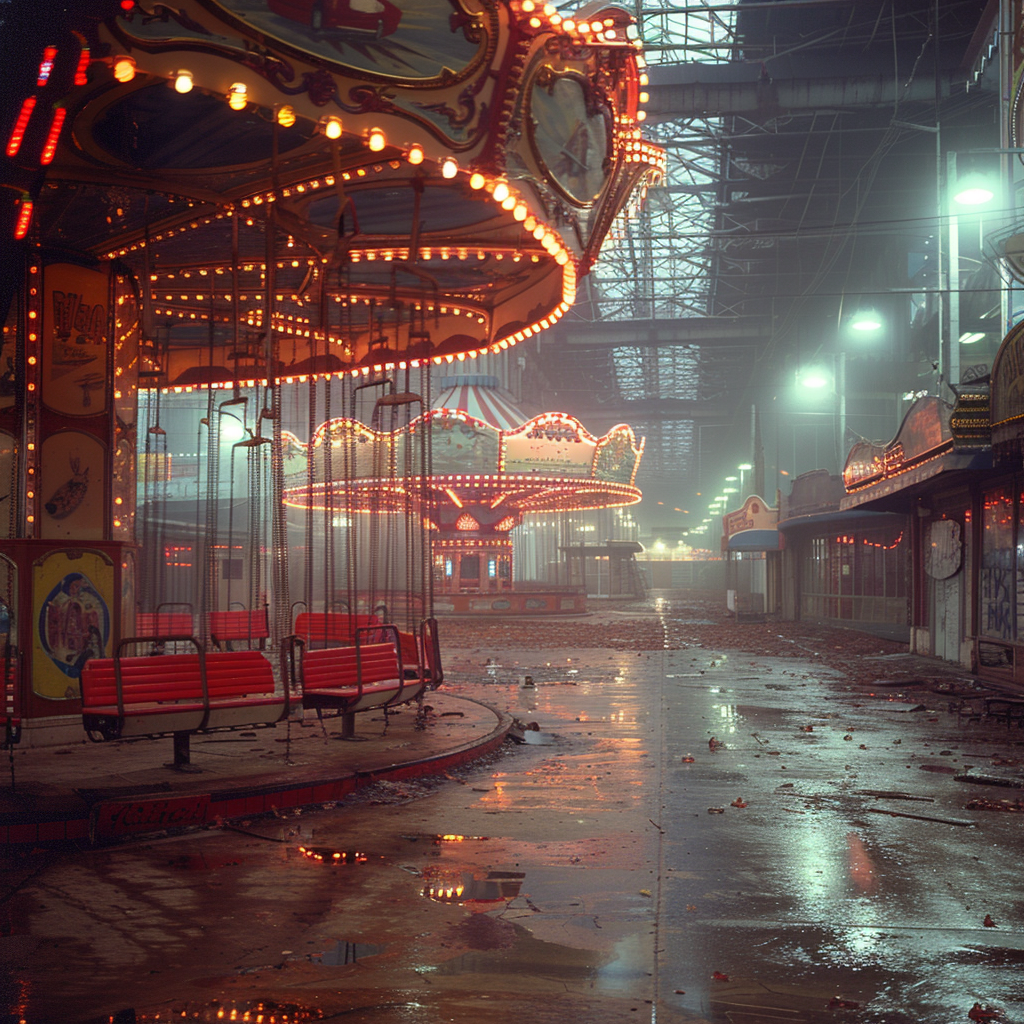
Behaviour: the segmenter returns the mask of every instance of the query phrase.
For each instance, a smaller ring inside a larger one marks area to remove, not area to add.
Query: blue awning
[[[755,529],[742,531],[729,537],[727,551],[772,551],[781,549],[781,543],[779,531],[774,529]]]

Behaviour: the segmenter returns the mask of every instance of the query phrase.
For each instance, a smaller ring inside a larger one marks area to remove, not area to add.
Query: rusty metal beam
[[[887,76],[868,76],[839,78],[821,78],[736,80],[741,76],[749,79],[750,69],[743,64],[734,71],[726,64],[727,73],[710,72],[710,65],[700,67],[701,81],[666,81],[669,75],[659,75],[654,68],[646,108],[648,122],[685,117],[701,117],[743,114],[759,114],[766,118],[799,111],[883,107],[892,107],[895,102],[933,102],[950,95],[951,85],[948,79],[941,80],[938,86],[926,75],[905,84]],[[735,75],[737,79],[729,80],[728,73]]]

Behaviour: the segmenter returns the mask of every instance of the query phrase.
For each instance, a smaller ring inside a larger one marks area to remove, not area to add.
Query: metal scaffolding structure
[[[588,385],[592,401],[624,415],[648,441],[642,484],[647,493],[698,491],[716,458],[750,461],[752,444],[750,406],[770,407],[777,382],[792,378],[798,364],[833,351],[838,326],[855,298],[884,293],[904,325],[890,353],[889,386],[915,381],[919,356],[935,329],[935,304],[919,297],[939,290],[935,254],[942,223],[938,218],[937,126],[942,125],[944,148],[991,140],[996,101],[982,0],[842,5],[821,0],[751,3],[659,5],[641,0],[636,8],[651,83],[645,132],[668,154],[665,182],[650,192],[642,209],[625,222],[582,287],[576,306],[557,331],[572,342],[572,360],[558,359],[558,346],[543,346],[539,361],[550,385],[570,411]],[[859,383],[857,359],[851,359],[850,388],[876,386]],[[799,445],[795,444],[788,471],[801,471]],[[885,432],[900,403],[886,403]],[[622,343],[608,339],[608,330],[621,323]],[[873,419],[857,429],[876,429]]]

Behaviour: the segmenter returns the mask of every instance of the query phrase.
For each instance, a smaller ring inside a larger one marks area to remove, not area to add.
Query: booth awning
[[[782,539],[778,530],[772,529],[753,529],[731,535],[728,539],[726,550],[741,552],[762,552],[780,550],[782,546]]]
[[[856,508],[901,511],[918,496],[921,484],[934,481],[940,476],[945,478],[943,482],[956,483],[961,475],[974,471],[992,469],[992,456],[990,451],[976,453],[952,452],[928,461],[848,495],[841,500],[841,510],[846,511]]]

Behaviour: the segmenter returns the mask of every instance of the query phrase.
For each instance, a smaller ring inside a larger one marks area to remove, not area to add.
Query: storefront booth
[[[781,499],[779,530],[785,539],[783,567],[783,614],[785,618],[854,628],[906,642],[908,635],[910,578],[910,548],[906,515],[862,510],[843,511],[841,506],[845,493],[842,478],[818,469],[795,478],[789,497]]]
[[[934,396],[920,398],[909,410],[895,437],[886,446],[860,442],[849,453],[843,476],[846,494],[840,505],[844,513],[884,511],[901,516],[906,524],[902,545],[909,550],[909,642],[912,651],[967,665],[978,662],[975,620],[982,610],[974,596],[978,581],[986,579],[985,562],[1013,557],[1012,490],[1008,485],[986,490],[992,467],[988,422],[989,388],[987,379],[957,385],[958,397],[953,407]],[[1009,649],[992,647],[987,660],[1011,662]],[[1008,640],[1002,615],[989,608],[994,623],[998,622],[1000,640]],[[983,585],[991,592],[997,583],[993,578]],[[980,564],[975,565],[979,543],[983,551]]]
[[[755,495],[747,498],[742,507],[723,516],[722,549],[725,560],[727,608],[735,615],[737,621],[759,621],[770,615],[777,615],[781,608],[780,564],[782,541],[778,529],[779,508],[770,508],[762,498]]]
[[[994,361],[991,376],[991,446],[992,468],[975,495],[976,523],[973,533],[975,557],[971,631],[966,644],[977,672],[992,678],[1024,683],[1024,493],[1024,326],[1021,322],[1008,333]]]

